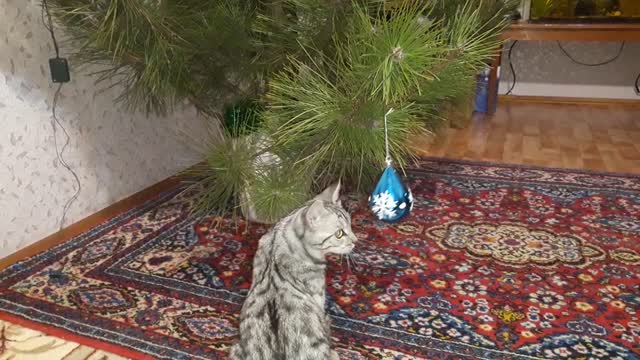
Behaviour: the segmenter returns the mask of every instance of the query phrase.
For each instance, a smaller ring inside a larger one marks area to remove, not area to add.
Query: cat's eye
[[[341,229],[340,228],[337,232],[336,230],[335,237],[339,239],[343,237],[345,234],[345,232]]]

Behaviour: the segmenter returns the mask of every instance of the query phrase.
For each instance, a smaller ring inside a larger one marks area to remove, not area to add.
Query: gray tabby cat
[[[325,273],[326,265],[325,254],[348,254],[354,247],[357,239],[351,228],[350,215],[343,209],[339,200],[340,184],[327,189],[300,209],[296,210],[276,224],[271,230],[261,238],[254,260],[253,281],[240,315],[240,341],[232,348],[230,356],[232,360],[318,360],[338,359],[337,353],[330,349],[330,328],[328,318],[325,313]]]

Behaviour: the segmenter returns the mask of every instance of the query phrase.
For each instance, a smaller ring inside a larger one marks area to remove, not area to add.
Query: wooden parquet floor
[[[474,115],[470,125],[463,129],[448,129],[445,135],[434,141],[425,136],[416,140],[416,149],[420,154],[438,157],[519,164],[640,174],[640,107],[627,105],[576,105],[502,101],[494,116]]]

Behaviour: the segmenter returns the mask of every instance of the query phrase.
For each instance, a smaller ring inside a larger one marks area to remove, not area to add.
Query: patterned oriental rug
[[[353,216],[354,229],[360,238],[351,267],[336,257],[329,258],[327,310],[332,314],[334,343],[342,359],[521,359],[546,358],[603,359],[640,359],[640,177],[460,162],[429,159],[408,175],[416,202],[413,214],[397,225],[377,222],[367,209],[365,198],[350,198],[345,202]],[[114,218],[84,234],[0,273],[0,318],[136,359],[224,359],[230,344],[236,340],[238,312],[251,281],[252,258],[259,238],[268,228],[220,218],[208,218],[197,221],[188,216],[193,194],[178,194],[179,188]]]

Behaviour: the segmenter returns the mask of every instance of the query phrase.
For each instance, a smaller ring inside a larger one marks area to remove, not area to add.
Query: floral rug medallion
[[[583,240],[576,236],[570,235],[554,234],[551,230],[529,228],[522,225],[510,225],[506,224],[494,225],[483,223],[469,224],[453,222],[445,227],[435,227],[428,230],[427,235],[436,240],[443,249],[461,250],[472,256],[481,257],[489,257],[502,264],[520,267],[528,265],[547,266],[551,267],[559,263],[567,265],[582,266],[589,264],[591,260],[599,260],[604,258],[604,252],[597,247],[584,244]]]

